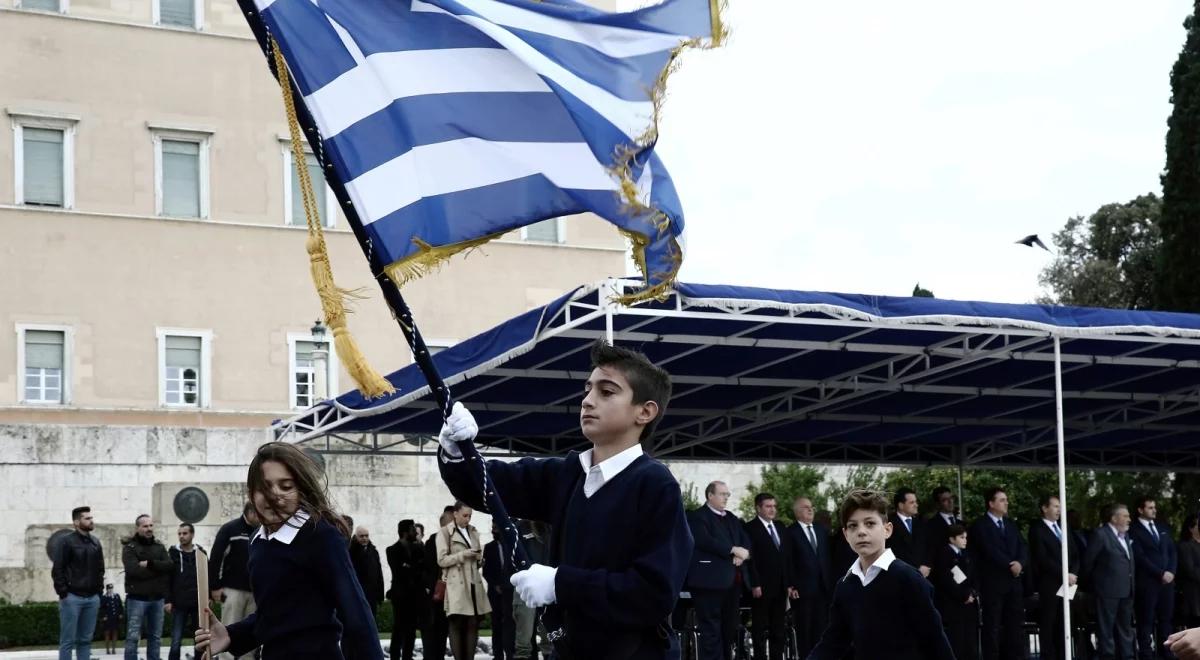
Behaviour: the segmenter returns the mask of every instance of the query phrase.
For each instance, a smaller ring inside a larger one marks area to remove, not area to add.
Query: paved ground
[[[36,650],[34,651],[12,651],[8,652],[0,651],[0,660],[57,660],[58,656],[57,650]],[[119,648],[116,654],[104,654],[104,647],[102,643],[98,645],[93,644],[91,657],[95,660],[123,660],[123,652]],[[477,653],[474,660],[492,660],[493,656],[489,653]],[[490,649],[490,637],[480,638],[482,648]],[[166,660],[168,656],[169,646],[164,646],[161,650],[161,659]],[[184,659],[190,658],[191,647],[184,647]],[[139,659],[146,660],[145,651],[143,648],[139,654]],[[416,658],[420,658],[420,643],[418,639]],[[385,651],[391,642],[383,642]],[[453,657],[447,652],[446,658]]]

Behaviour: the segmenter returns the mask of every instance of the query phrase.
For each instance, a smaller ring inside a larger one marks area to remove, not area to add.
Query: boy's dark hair
[[[994,486],[988,488],[985,492],[985,507],[993,501],[999,493],[1005,493],[1005,489],[998,486]]]
[[[194,535],[195,532],[193,524],[188,522],[181,522],[178,527],[181,528],[188,528],[190,532]]]
[[[91,510],[89,506],[81,506],[73,509],[72,512],[72,521],[75,522],[79,521],[84,513],[91,513]]]
[[[958,524],[953,524],[947,527],[946,533],[947,541],[967,532],[966,528],[962,525]]]
[[[652,436],[655,429],[665,413],[672,393],[672,386],[669,373],[652,363],[643,353],[629,349],[611,345],[599,338],[592,346],[590,354],[592,368],[611,366],[620,371],[626,378],[632,391],[632,404],[639,405],[651,400],[658,405],[658,414],[642,429],[639,440],[644,441]]]
[[[1048,494],[1044,494],[1039,500],[1039,508],[1045,508],[1050,506],[1050,502],[1053,498],[1055,500],[1059,499],[1057,494],[1050,493]]]
[[[883,494],[877,491],[865,489],[854,489],[847,495],[840,508],[840,518],[842,529],[846,527],[849,519],[856,511],[866,510],[878,513],[882,521],[886,521],[888,514],[888,505],[887,500]]]
[[[768,500],[775,500],[777,499],[773,494],[765,492],[756,494],[754,501],[754,504],[756,508],[762,505],[762,503]]]
[[[898,506],[906,501],[907,496],[911,494],[915,496],[915,492],[911,488],[901,487],[895,493],[893,497],[893,506],[898,508]]]

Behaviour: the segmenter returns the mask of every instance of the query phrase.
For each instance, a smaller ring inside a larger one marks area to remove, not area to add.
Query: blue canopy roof
[[[814,461],[860,463],[1051,466],[1056,463],[1054,345],[1060,341],[1068,465],[1150,469],[1200,469],[1200,315],[793,291],[681,283],[666,301],[629,308],[609,302],[614,292],[634,283],[612,280],[582,287],[437,354],[434,359],[454,394],[472,409],[481,426],[479,443],[519,453],[554,454],[587,445],[577,425],[581,386],[589,372],[588,347],[598,337],[641,350],[672,374],[675,392],[653,443],[656,456],[669,459]],[[384,399],[366,400],[355,390],[275,425],[277,435],[328,450],[413,451],[414,436],[435,435],[442,423],[419,370],[412,364],[388,376],[398,393]]]

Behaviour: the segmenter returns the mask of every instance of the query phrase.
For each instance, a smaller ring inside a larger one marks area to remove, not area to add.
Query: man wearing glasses
[[[750,540],[741,522],[726,508],[732,492],[724,482],[714,481],[705,488],[706,503],[688,514],[688,520],[695,542],[695,546],[686,585],[692,595],[699,637],[698,660],[730,660],[737,630],[740,595],[745,578],[743,565],[749,556]]]

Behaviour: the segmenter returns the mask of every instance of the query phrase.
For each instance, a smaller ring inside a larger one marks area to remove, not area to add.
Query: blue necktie
[[[912,519],[907,517],[904,521],[907,529],[910,535],[912,534]]]
[[[1002,532],[1004,531],[1003,519],[997,519],[996,524],[999,530]]]
[[[1061,532],[1059,527],[1057,523],[1053,523],[1052,528],[1058,539],[1061,543],[1062,537]]]
[[[1152,523],[1150,526],[1150,528],[1154,541],[1157,546],[1160,540],[1159,534],[1157,530],[1156,525]]]

